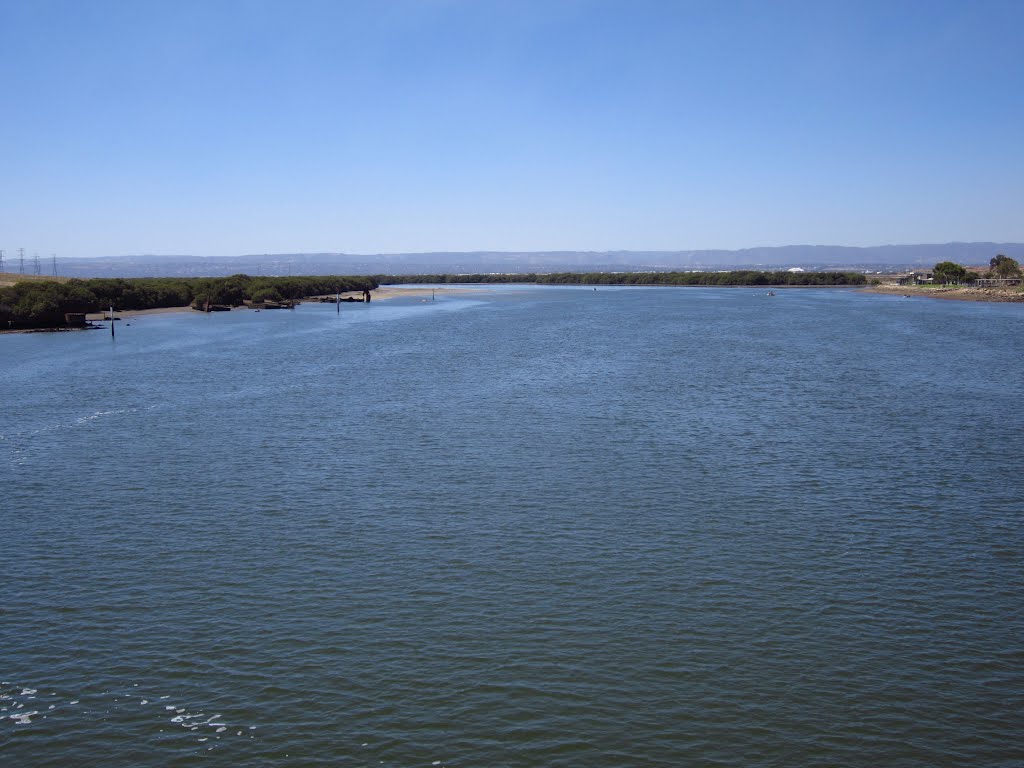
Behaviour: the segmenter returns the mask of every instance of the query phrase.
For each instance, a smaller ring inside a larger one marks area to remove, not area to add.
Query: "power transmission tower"
[[[19,248],[19,270],[21,274],[24,274],[24,248]]]
[[[34,252],[33,261],[33,265],[34,275],[41,275],[40,269],[40,265],[39,256],[38,252]]]
[[[56,254],[52,254],[52,266],[53,276],[55,277],[58,275],[57,270]]]

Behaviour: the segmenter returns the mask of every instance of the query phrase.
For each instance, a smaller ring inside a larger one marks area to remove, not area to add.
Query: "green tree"
[[[959,283],[964,282],[967,272],[966,268],[949,260],[935,265],[933,272],[935,281],[943,283]]]
[[[1008,278],[1021,277],[1022,274],[1020,266],[1016,260],[1001,254],[999,254],[990,260],[991,276],[999,278]]]
[[[267,288],[259,288],[252,292],[251,299],[254,303],[262,303],[269,301],[279,302],[284,299],[276,288],[269,287]]]

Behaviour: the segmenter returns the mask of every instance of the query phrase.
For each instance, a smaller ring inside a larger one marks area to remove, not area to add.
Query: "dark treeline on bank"
[[[373,278],[381,284],[438,283],[526,283],[572,285],[658,285],[691,286],[816,286],[865,285],[867,281],[864,275],[856,272],[801,272],[740,270],[727,272],[622,272],[576,273],[568,272],[544,274],[470,274],[378,275]]]
[[[762,286],[810,286],[865,285],[866,276],[855,272],[803,272],[742,270],[727,272],[670,272],[478,274],[428,274],[418,275],[254,277],[240,274],[222,278],[107,278],[22,282],[0,289],[0,328],[56,328],[65,326],[65,314],[99,312],[112,306],[117,310],[139,310],[192,305],[196,307],[212,304],[238,306],[247,301],[256,303],[295,300],[309,296],[375,289],[379,284],[526,283],[563,285]]]
[[[74,279],[64,282],[49,281],[19,282],[7,287],[0,287],[0,328],[55,328],[65,325],[65,313],[100,312],[112,306],[117,310],[140,310],[191,305],[199,307],[206,303],[237,306],[246,301],[256,302],[294,300],[308,296],[375,289],[379,283],[371,276],[333,276],[253,277],[242,274],[221,278],[116,278]]]

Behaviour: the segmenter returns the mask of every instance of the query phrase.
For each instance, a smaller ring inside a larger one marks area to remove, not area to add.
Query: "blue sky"
[[[748,2],[377,0],[373,2],[234,0],[108,1],[0,0],[0,248],[67,257],[146,253],[217,255],[272,252],[349,251],[695,249],[802,243],[860,245],[961,240],[1024,241],[1024,1]]]

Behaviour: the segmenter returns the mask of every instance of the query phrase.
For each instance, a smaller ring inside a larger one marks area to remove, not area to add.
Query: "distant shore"
[[[381,287],[371,291],[371,297],[373,301],[390,299],[399,296],[407,297],[414,296],[429,296],[433,293],[440,294],[448,294],[465,292],[472,289],[462,289],[440,288],[435,289],[425,288],[406,289]],[[148,315],[194,311],[191,306],[180,306],[141,310],[121,310],[115,309],[115,316],[119,318],[128,318]],[[85,318],[89,321],[100,321],[108,319],[108,312],[89,313]],[[362,292],[341,292],[341,299],[345,301],[351,298],[362,300]],[[307,296],[300,301],[315,302],[321,298],[335,299],[334,295],[328,296]],[[232,310],[246,310],[251,309],[250,305],[240,305]]]
[[[405,297],[440,295],[469,292],[474,289],[460,288],[408,288],[410,289],[382,287],[371,291],[372,301],[385,300],[400,296]],[[123,310],[115,309],[115,317],[119,319],[151,315],[198,311],[187,305],[186,306],[168,307],[140,310]],[[89,313],[85,316],[87,321],[99,322],[109,320],[109,311]],[[358,291],[341,293],[341,298],[344,302],[348,298],[362,299],[362,293]],[[305,297],[302,301],[313,302],[319,300],[320,296]],[[240,305],[232,310],[248,310],[252,308],[248,305]],[[336,298],[333,296],[324,296],[324,298]]]
[[[371,291],[372,301],[386,300],[398,297],[421,297],[426,301],[426,297],[470,293],[477,289],[463,287],[409,288],[380,287]],[[119,320],[151,315],[194,312],[192,306],[167,307],[139,310],[123,310],[115,309],[115,318]],[[0,334],[62,332],[88,330],[96,326],[70,328],[64,327],[48,328],[44,327],[36,328],[0,329]],[[87,322],[99,323],[109,320],[109,311],[86,314]],[[354,291],[341,293],[342,300],[351,298],[362,300],[362,291]],[[232,308],[236,311],[252,309],[247,304]],[[302,300],[313,302],[321,297],[311,296]],[[335,296],[324,296],[331,299]]]
[[[988,287],[911,285],[883,284],[858,288],[860,291],[877,294],[981,302],[1024,303],[1024,291],[1017,288],[992,288]],[[397,297],[419,297],[425,301],[428,297],[470,293],[485,289],[461,285],[457,287],[444,286],[407,288],[390,286],[377,287],[370,292],[373,301],[386,300]],[[195,311],[190,305],[139,310],[115,310],[115,318],[128,319],[149,315],[178,313]],[[0,334],[51,332],[64,332],[74,330],[87,330],[98,326],[87,326],[78,328],[59,327],[53,328],[42,327],[38,328],[0,329]],[[774,290],[782,288],[805,287],[834,287],[847,288],[851,286],[800,286],[768,285],[764,286],[734,286],[747,288],[754,287]],[[87,313],[86,320],[94,323],[108,320],[107,312]],[[362,291],[341,293],[341,298],[362,299]],[[706,286],[679,286],[666,285],[653,287],[710,287]],[[316,301],[319,296],[309,296],[304,301]],[[234,309],[249,310],[250,306],[242,305]]]
[[[877,294],[898,295],[909,297],[922,297],[951,300],[984,302],[1024,302],[1024,292],[1016,288],[997,288],[964,286],[896,285],[877,285],[864,288],[863,291]]]
[[[447,295],[471,292],[478,289],[461,287],[457,288],[446,287],[402,288],[396,288],[388,286],[382,286],[370,291],[372,301],[385,300],[398,297],[423,297],[435,295]],[[361,299],[361,292],[352,292],[348,293],[342,292],[341,297],[343,301],[350,297],[357,299]],[[322,298],[334,299],[334,295],[305,297],[307,301],[316,301]]]

